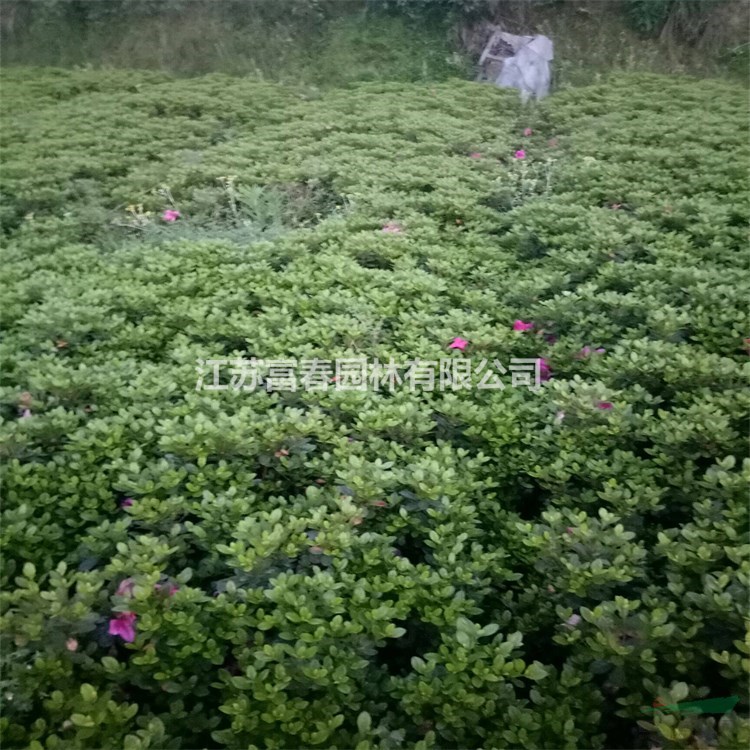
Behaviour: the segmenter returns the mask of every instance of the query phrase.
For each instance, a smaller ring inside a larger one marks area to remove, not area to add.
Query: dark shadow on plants
[[[504,191],[496,191],[490,194],[480,201],[480,204],[496,211],[503,213],[510,211],[513,207],[513,196],[510,190]]]
[[[366,251],[358,254],[355,258],[358,264],[364,268],[371,269],[387,270],[389,271],[393,270],[393,263],[391,260],[373,252]]]
[[[440,631],[435,625],[414,619],[394,621],[394,625],[405,629],[406,633],[399,638],[391,638],[382,646],[377,649],[375,659],[376,663],[385,669],[390,675],[404,677],[412,671],[411,660],[414,656],[422,658],[425,654],[437,649],[440,643]]]
[[[518,260],[525,261],[540,259],[544,257],[548,254],[548,248],[538,237],[534,232],[527,232],[520,238],[516,252]]]
[[[517,489],[516,509],[520,517],[524,520],[530,520],[537,519],[541,513],[549,505],[549,493],[544,490],[535,482],[528,484],[520,483]]]
[[[400,556],[408,560],[414,565],[427,562],[427,551],[423,539],[412,532],[408,532],[395,540],[395,546]]]

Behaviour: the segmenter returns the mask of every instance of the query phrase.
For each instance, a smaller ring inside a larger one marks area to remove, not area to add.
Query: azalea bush
[[[728,84],[641,75],[557,94],[538,108],[522,108],[513,93],[462,81],[436,85],[369,84],[312,97],[305,91],[216,76],[175,82],[157,74],[5,70],[1,185],[6,274],[0,433],[3,465],[0,730],[8,748],[469,748],[742,747],[748,742],[746,687],[748,671],[748,373],[747,142],[743,91]],[[482,387],[337,389],[334,375],[319,389],[273,389],[267,368],[254,389],[213,389],[209,360],[356,359],[500,364],[516,358],[537,362],[539,386]],[[714,716],[647,711],[652,705],[740,695],[733,713]]]

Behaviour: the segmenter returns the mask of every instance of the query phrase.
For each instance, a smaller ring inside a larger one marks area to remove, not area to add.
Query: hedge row
[[[6,748],[476,748],[741,747],[747,743],[748,479],[748,214],[746,93],[727,84],[640,75],[557,94],[541,107],[522,110],[513,95],[480,84],[366,85],[322,95],[218,76],[176,82],[153,74],[4,70],[2,197],[6,280],[0,427],[4,490],[0,728]],[[537,390],[512,385],[510,372],[500,378],[505,388],[366,389],[268,390],[269,366],[254,390],[196,390],[198,360],[369,359],[509,367],[511,358],[542,359],[546,379]],[[741,695],[734,712],[721,716],[649,712],[650,705]]]

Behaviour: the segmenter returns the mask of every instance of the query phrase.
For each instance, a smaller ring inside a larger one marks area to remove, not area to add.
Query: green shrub
[[[5,70],[3,206],[5,293],[0,445],[3,464],[0,729],[5,747],[468,748],[741,747],[747,743],[748,480],[747,436],[747,163],[744,92],[728,84],[639,75],[557,95],[537,109],[522,110],[514,94],[478,84],[365,84],[310,99],[296,90],[218,76],[178,82],[149,74]],[[553,376],[539,388],[419,390],[196,390],[198,359],[360,358],[406,360],[546,358]],[[725,718],[644,712],[654,703],[736,695],[742,700]],[[456,336],[469,341],[466,353],[446,348]],[[534,322],[530,331],[513,331],[514,320]]]

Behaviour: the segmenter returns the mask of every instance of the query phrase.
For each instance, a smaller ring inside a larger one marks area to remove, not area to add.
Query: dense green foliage
[[[3,3],[0,20],[7,16],[0,52],[4,64],[154,69],[191,75],[219,72],[287,83],[337,87],[352,81],[430,81],[465,75],[469,63],[451,40],[447,18],[440,14],[425,18],[390,12],[380,5],[369,5],[363,0],[272,0],[152,0],[90,0],[83,2],[61,1],[17,4]]]
[[[748,543],[747,374],[748,216],[746,94],[729,84],[644,76],[558,94],[538,109],[521,109],[514,94],[462,81],[436,85],[368,84],[310,99],[305,92],[219,76],[176,82],[158,74],[17,70],[4,72],[2,207],[5,280],[1,439],[4,476],[1,719],[4,748],[463,748],[744,747],[750,731],[746,720]],[[262,359],[360,357],[405,360],[546,358],[553,374],[537,393],[518,387],[438,391],[197,391],[197,359],[251,357]],[[657,697],[667,702],[742,695],[737,711],[722,717],[644,713]],[[112,620],[134,630],[134,641],[110,633]],[[454,336],[470,341],[465,352],[446,348]],[[535,323],[534,331],[513,331],[516,319]]]
[[[750,11],[743,0],[471,0],[3,0],[0,10],[0,58],[4,65],[149,69],[190,76],[217,72],[250,76],[267,81],[327,87],[367,81],[439,81],[454,77],[471,77],[487,35],[486,22],[498,23],[517,33],[542,32],[554,40],[553,86],[559,88],[596,82],[598,74],[614,71],[685,72],[701,76],[731,76],[746,81]]]

